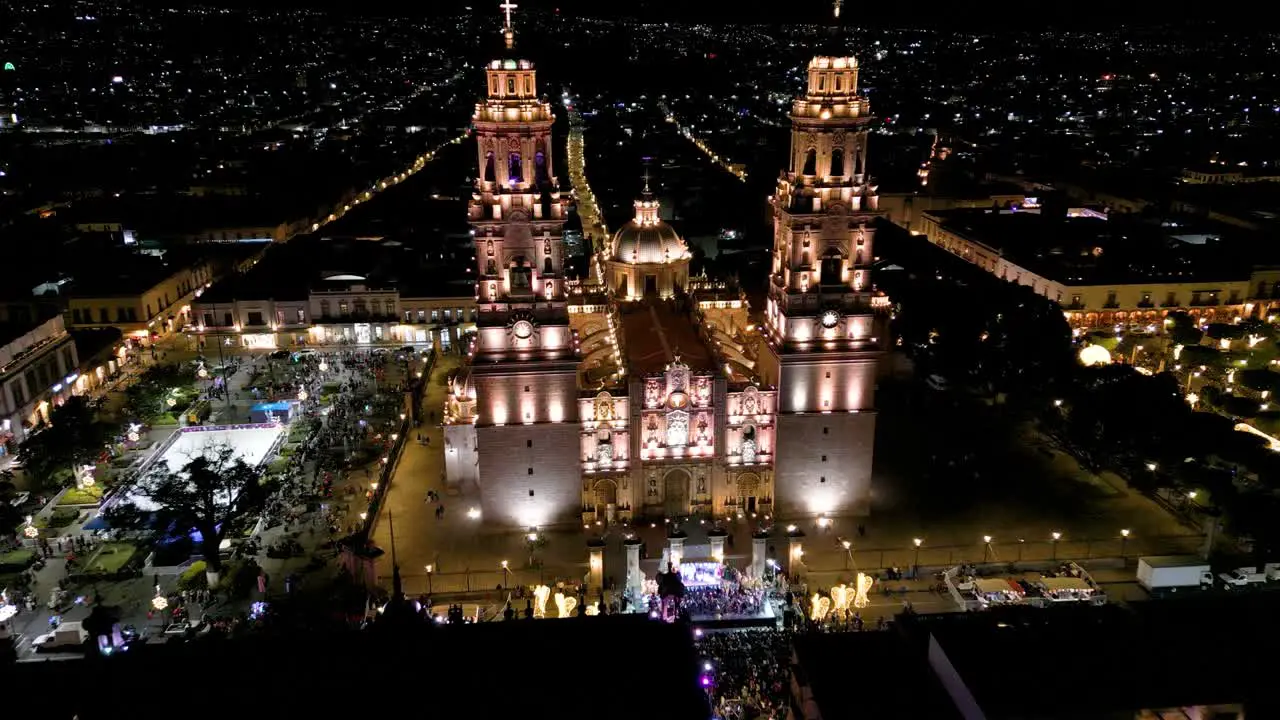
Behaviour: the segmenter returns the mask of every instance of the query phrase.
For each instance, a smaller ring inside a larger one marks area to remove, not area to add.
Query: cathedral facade
[[[887,300],[871,290],[870,267],[876,195],[866,173],[867,102],[857,94],[857,63],[853,57],[817,57],[810,66],[809,91],[793,105],[793,156],[773,200],[775,228],[771,284],[763,318],[753,323],[743,293],[724,283],[689,276],[689,247],[659,215],[659,204],[646,187],[632,218],[592,260],[590,277],[575,281],[564,277],[562,238],[566,206],[553,173],[551,107],[538,97],[533,63],[510,56],[489,64],[487,97],[475,109],[478,177],[469,210],[476,241],[478,327],[470,363],[451,378],[445,414],[446,483],[453,492],[479,497],[485,523],[505,527],[535,527],[571,522],[587,525],[692,516],[803,516],[865,514],[869,508],[875,373]]]

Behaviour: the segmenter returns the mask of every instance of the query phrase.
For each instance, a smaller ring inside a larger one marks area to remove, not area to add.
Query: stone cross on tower
[[[509,31],[512,29],[511,20],[511,12],[519,6],[509,0],[503,0],[505,1],[498,6],[504,11],[505,19],[504,30]]]
[[[647,197],[651,195],[650,180],[650,165],[653,157],[646,156],[642,158],[644,166],[643,181],[644,181],[643,190],[644,195]]]
[[[503,3],[498,6],[504,11],[505,17],[504,26],[502,30],[505,45],[508,51],[512,50],[514,46],[514,31],[511,24],[511,12],[519,6],[509,0],[503,0]]]
[[[833,6],[834,18],[838,19],[840,16],[843,0],[833,0]]]

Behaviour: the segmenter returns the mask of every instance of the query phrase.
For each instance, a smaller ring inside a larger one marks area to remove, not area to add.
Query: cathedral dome
[[[659,203],[649,196],[635,202],[636,217],[618,230],[613,239],[611,257],[613,261],[630,264],[656,264],[689,259],[688,246],[672,227],[658,217]]]

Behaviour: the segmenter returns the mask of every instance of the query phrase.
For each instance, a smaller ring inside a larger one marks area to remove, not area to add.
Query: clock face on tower
[[[821,317],[821,323],[824,328],[830,329],[835,328],[838,323],[840,318],[839,313],[835,310],[827,310]]]
[[[512,331],[515,337],[521,339],[528,339],[533,333],[534,328],[532,323],[526,320],[517,320],[512,327]]]

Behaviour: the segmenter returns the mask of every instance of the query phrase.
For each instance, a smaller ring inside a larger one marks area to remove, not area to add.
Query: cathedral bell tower
[[[515,3],[503,1],[506,52],[486,67],[486,97],[476,105],[473,121],[477,146],[478,175],[468,211],[475,239],[477,335],[469,371],[474,394],[474,444],[457,432],[445,452],[473,452],[475,461],[458,463],[457,485],[477,483],[486,523],[537,527],[579,515],[579,465],[576,454],[565,450],[577,446],[577,344],[568,320],[562,238],[568,200],[561,197],[553,168],[551,104],[538,97],[534,64],[515,55],[511,12]]]
[[[774,239],[761,368],[764,377],[778,388],[778,442],[776,458],[777,513],[781,516],[864,514],[868,512],[875,422],[874,395],[877,361],[882,354],[884,298],[873,292],[870,278],[874,230],[878,199],[867,172],[867,140],[871,119],[868,100],[858,93],[858,60],[849,54],[839,52],[815,57],[809,62],[807,92],[793,102],[790,165],[779,176],[773,207]]]

